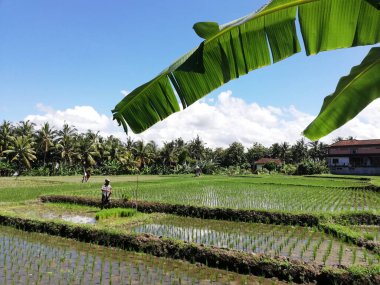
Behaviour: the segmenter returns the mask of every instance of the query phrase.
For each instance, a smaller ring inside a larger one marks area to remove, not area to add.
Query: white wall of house
[[[263,164],[256,164],[256,170],[262,170],[263,168]]]
[[[349,164],[349,158],[347,157],[330,157],[329,156],[328,161],[329,166],[335,166],[333,165],[340,166],[348,166]],[[337,163],[334,163],[335,162]]]

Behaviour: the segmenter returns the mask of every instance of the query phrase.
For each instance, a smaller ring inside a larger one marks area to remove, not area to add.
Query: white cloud
[[[130,92],[127,90],[121,90],[120,92],[123,96],[127,96]]]
[[[74,125],[79,131],[84,132],[89,129],[95,131],[103,131],[107,130],[112,123],[109,118],[105,115],[99,114],[93,107],[89,106],[76,106],[62,111],[60,110],[55,110],[52,108],[39,103],[36,107],[41,112],[45,114],[41,115],[30,115],[25,118],[25,120],[29,120],[37,124],[37,126],[42,124],[48,122],[53,126],[57,128],[61,128],[65,122],[70,125]]]
[[[292,143],[301,138],[301,132],[314,118],[314,116],[298,110],[293,106],[286,107],[262,106],[256,103],[248,104],[243,100],[233,96],[231,91],[221,93],[215,101],[205,100],[200,100],[183,111],[174,114],[165,120],[158,123],[138,136],[130,132],[132,139],[154,140],[159,144],[181,137],[186,141],[193,139],[198,135],[210,147],[225,147],[237,140],[249,148],[254,141],[269,146],[273,143],[286,141]],[[39,103],[37,107],[43,115],[29,115],[24,119],[32,121],[39,125],[47,121],[57,128],[61,128],[64,122],[76,126],[78,130],[84,132],[88,130],[99,131],[104,136],[113,135],[123,139],[127,138],[122,129],[110,117],[98,113],[92,106],[78,106],[64,110],[56,110]],[[327,143],[331,142],[333,138],[340,136],[344,137],[351,136],[361,139],[380,138],[380,112],[380,99],[370,105],[356,118],[338,130],[321,140]]]

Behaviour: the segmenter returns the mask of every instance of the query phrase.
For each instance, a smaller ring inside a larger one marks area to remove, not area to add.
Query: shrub
[[[327,168],[326,162],[322,161],[305,160],[298,164],[296,172],[297,175],[304,175],[319,174],[328,173],[329,171],[328,166]]]
[[[281,172],[287,175],[295,175],[297,171],[297,165],[291,164],[287,164],[282,167]]]

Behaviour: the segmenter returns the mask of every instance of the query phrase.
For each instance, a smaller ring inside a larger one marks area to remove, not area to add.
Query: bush
[[[281,170],[281,173],[283,173],[287,175],[295,175],[297,171],[297,165],[291,164],[287,164],[283,166]]]
[[[274,162],[269,162],[263,165],[265,166],[262,166],[270,172],[268,173],[270,173],[275,170],[276,170],[277,166],[278,165]]]
[[[329,171],[326,162],[322,161],[318,161],[306,160],[298,164],[296,172],[297,175],[304,175],[319,174],[328,173]]]

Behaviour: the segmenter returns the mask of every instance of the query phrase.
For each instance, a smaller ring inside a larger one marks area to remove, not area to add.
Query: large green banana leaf
[[[307,55],[311,55],[323,51],[362,45],[374,44],[380,42],[380,15],[379,6],[380,0],[273,0],[256,12],[224,25],[211,22],[198,23],[194,25],[195,32],[205,40],[200,45],[178,60],[150,81],[132,91],[112,111],[115,119],[128,131],[128,125],[136,133],[142,132],[157,122],[180,110],[177,94],[184,109],[185,108],[225,83],[247,73],[252,70],[280,61],[300,51],[300,46],[296,30],[296,16],[298,11],[298,19]]]
[[[370,103],[374,100],[380,97],[380,47],[372,48],[360,65],[353,67],[349,75],[341,78],[334,93],[324,99],[324,103],[318,116],[304,131],[305,136],[314,141],[338,128],[353,118]]]

